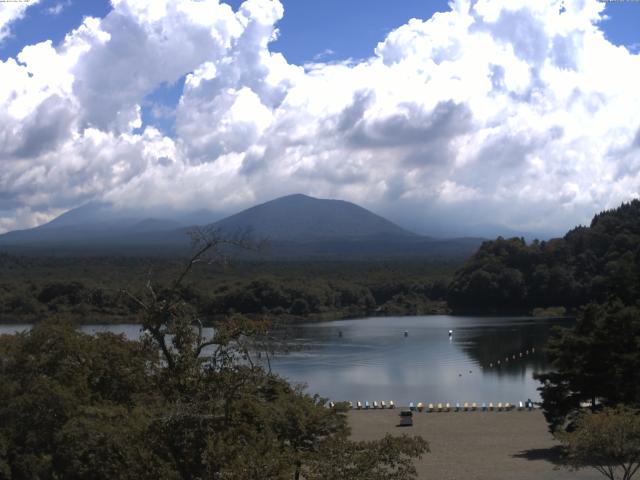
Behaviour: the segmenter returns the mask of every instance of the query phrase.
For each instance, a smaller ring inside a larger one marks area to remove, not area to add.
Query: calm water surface
[[[310,390],[335,400],[393,400],[397,403],[421,402],[498,402],[539,399],[534,373],[547,371],[548,367],[542,351],[553,325],[570,326],[571,320],[498,317],[417,316],[413,317],[379,317],[298,325],[290,328],[286,335],[293,351],[272,361],[273,370],[294,382],[307,384]],[[140,335],[140,326],[123,324],[119,325],[88,325],[81,328],[84,332],[111,331],[133,339]],[[0,325],[0,334],[24,330],[28,325]],[[448,336],[448,329],[454,330],[452,338]]]

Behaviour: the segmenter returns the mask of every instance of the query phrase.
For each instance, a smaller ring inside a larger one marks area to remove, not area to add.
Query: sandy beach
[[[420,435],[429,442],[431,452],[416,462],[420,479],[445,480],[593,480],[604,478],[592,468],[574,472],[557,468],[558,444],[547,431],[547,426],[541,411],[426,413],[414,412],[414,427],[397,427],[399,418],[397,410],[352,410],[348,415],[353,440],[371,440],[383,437],[386,433]]]

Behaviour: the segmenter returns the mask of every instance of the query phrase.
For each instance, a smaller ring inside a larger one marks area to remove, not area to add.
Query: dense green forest
[[[534,241],[529,244],[518,238],[506,239],[502,238],[484,243],[479,250],[455,275],[448,292],[448,304],[455,311],[473,310],[504,311],[524,311],[539,307],[561,306],[573,309],[591,302],[604,302],[617,299],[629,305],[636,304],[640,298],[640,200],[634,200],[615,209],[602,212],[594,217],[589,227],[580,226],[568,232],[564,237],[547,241]]]
[[[576,227],[562,238],[527,243],[521,238],[501,238],[483,243],[477,253],[464,264],[429,261],[341,262],[262,262],[232,261],[226,266],[204,264],[197,267],[182,292],[208,320],[231,313],[276,316],[284,320],[320,320],[371,315],[399,315],[470,311],[527,313],[537,308],[561,306],[573,310],[590,302],[604,302],[616,298],[633,305],[640,296],[640,201],[635,200],[616,209],[596,214],[589,227]],[[162,281],[172,277],[182,264],[179,259],[119,257],[55,257],[0,254],[0,322],[35,321],[52,314],[68,317],[77,322],[112,322],[135,321],[139,307],[121,292],[123,288],[138,288],[149,280]]]
[[[307,319],[320,320],[371,315],[422,314],[446,311],[445,299],[448,282],[459,264],[423,262],[245,262],[232,260],[225,265],[204,263],[196,266],[188,280],[182,287],[183,296],[194,304],[205,319],[210,320],[232,313],[275,316],[283,320]],[[122,289],[139,290],[149,281],[165,282],[174,277],[184,263],[177,259],[115,257],[31,257],[0,254],[0,322],[37,321],[47,316],[65,317],[77,322],[117,322],[138,321],[139,306],[123,293]]]
[[[216,323],[213,337],[205,336],[200,322],[194,321],[195,306],[183,294],[183,281],[194,266],[192,261],[173,282],[149,284],[139,295],[128,291],[129,298],[140,306],[140,319],[146,335],[134,342],[110,333],[82,334],[70,322],[48,317],[26,333],[0,336],[0,478],[9,480],[54,479],[96,480],[105,479],[196,479],[201,478],[251,480],[255,479],[362,480],[411,480],[417,478],[413,460],[428,451],[428,444],[421,437],[389,436],[374,442],[351,442],[343,404],[329,409],[326,400],[310,395],[252,361],[257,352],[268,354],[272,349],[268,336],[269,322],[231,315]]]

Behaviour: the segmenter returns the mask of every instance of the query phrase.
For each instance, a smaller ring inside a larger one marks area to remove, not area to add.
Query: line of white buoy
[[[514,354],[512,355],[507,355],[504,359],[499,359],[494,362],[489,362],[488,368],[492,368],[495,366],[497,367],[510,362],[511,361],[516,361],[523,358],[530,354],[535,353],[535,348],[533,347],[529,350],[525,350],[524,352],[519,352],[518,356]]]

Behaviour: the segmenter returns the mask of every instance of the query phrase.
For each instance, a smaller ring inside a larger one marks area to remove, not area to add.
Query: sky
[[[463,233],[486,225],[528,232],[559,233],[640,194],[640,11],[640,2],[485,0],[420,1],[356,0],[246,0],[33,0],[21,2],[0,2],[0,232],[39,225],[68,210],[92,201],[106,201],[124,207],[171,207],[178,210],[207,209],[226,214],[293,192],[353,201],[420,233]]]

